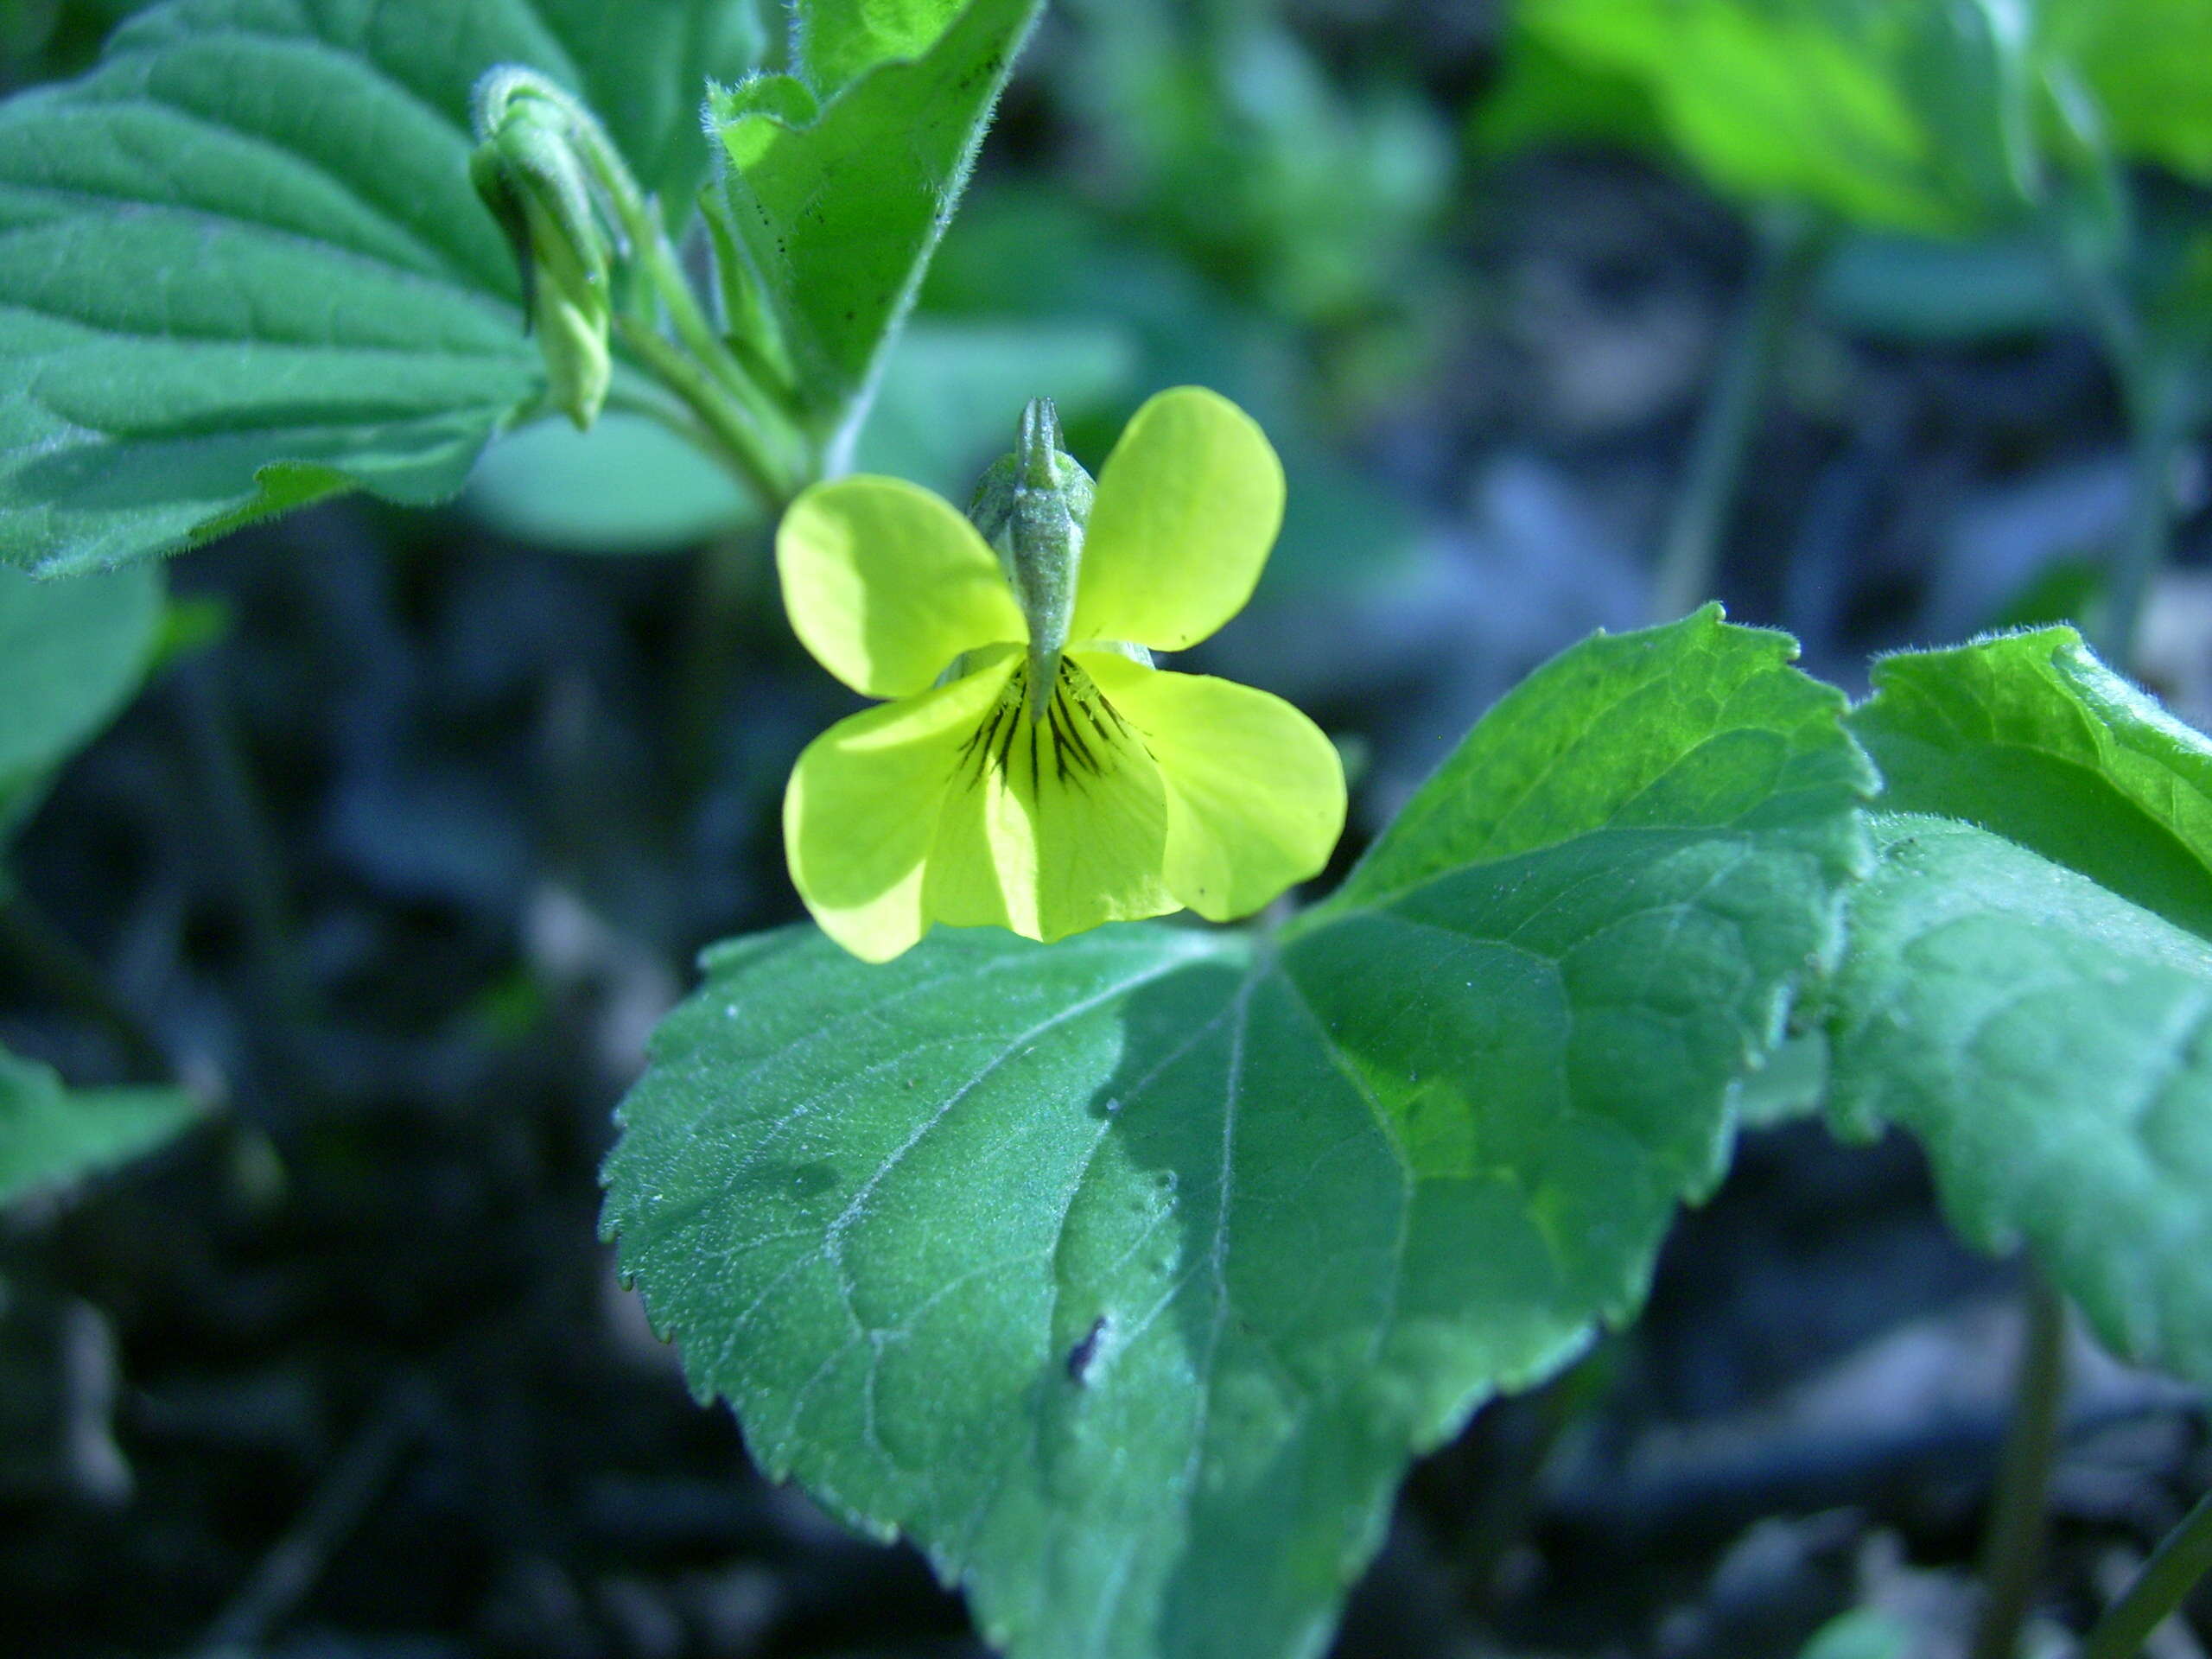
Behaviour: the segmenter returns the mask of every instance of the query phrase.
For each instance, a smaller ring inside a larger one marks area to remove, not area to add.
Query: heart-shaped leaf
[[[1320,1649],[1345,1587],[1374,1550],[1407,1459],[1448,1434],[1487,1394],[1539,1379],[1638,1302],[1674,1206],[1709,1189],[1726,1161],[1734,1090],[1777,1041],[1793,995],[1839,944],[1840,891],[1864,861],[1859,801],[1872,776],[1840,724],[1840,697],[1794,671],[1783,637],[1725,626],[1712,610],[1661,630],[1587,642],[1539,673],[1484,721],[1336,899],[1274,938],[1147,924],[1037,948],[998,933],[941,932],[887,967],[861,964],[809,930],[737,941],[709,955],[705,987],[664,1025],[607,1169],[607,1224],[658,1326],[677,1336],[694,1387],[734,1402],[756,1457],[874,1533],[906,1532],[969,1594],[987,1637],[1019,1655],[1291,1656]]]

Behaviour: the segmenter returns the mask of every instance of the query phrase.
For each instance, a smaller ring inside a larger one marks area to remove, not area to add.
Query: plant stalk
[[[1982,1556],[1983,1599],[1971,1659],[2014,1659],[2040,1568],[2046,1527],[2048,1490],[2060,1442],[2065,1379],[2066,1307],[2063,1298],[2042,1274],[2031,1269],[2023,1293],[2025,1316],[2013,1414],[2005,1444]]]
[[[2121,1598],[2100,1620],[2082,1649],[2082,1659],[2134,1659],[2152,1631],[2177,1609],[2196,1583],[2212,1570],[2212,1493],[2209,1493],[2165,1539]]]
[[[791,465],[771,457],[744,413],[729,397],[723,385],[695,359],[651,327],[623,316],[617,324],[621,339],[638,357],[690,409],[771,519],[776,518],[799,488],[799,481]]]
[[[251,966],[270,1007],[287,1019],[300,1022],[321,1016],[320,1001],[297,950],[281,860],[229,699],[213,664],[204,661],[187,665],[179,677],[188,737],[197,762],[217,832],[226,844],[225,857],[243,915]]]
[[[2104,659],[2124,674],[2131,669],[2149,593],[2171,550],[2173,505],[2171,479],[2174,454],[2182,435],[2184,401],[2176,378],[2162,365],[2128,296],[2116,280],[2110,265],[2061,238],[2060,259],[2096,336],[2116,386],[2128,429],[2131,469],[2130,500],[2124,537],[2111,569],[2105,605],[2093,642]]]
[[[1652,620],[1672,621],[1712,597],[1723,543],[1735,505],[1743,469],[1763,413],[1776,362],[1827,244],[1827,230],[1817,219],[1790,213],[1764,221],[1754,268],[1730,327],[1725,357],[1695,431],[1688,465],[1665,531],[1653,590]]]

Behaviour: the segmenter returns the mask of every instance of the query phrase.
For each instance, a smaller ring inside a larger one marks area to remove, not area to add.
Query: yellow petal
[[[958,655],[991,645],[1027,642],[1027,626],[995,555],[966,518],[940,497],[898,479],[858,475],[810,487],[786,511],[777,532],[777,559],[785,610],[800,640],[830,672],[863,695],[886,698],[910,696],[928,688]]]
[[[1181,907],[1163,875],[1168,808],[1158,768],[1129,728],[1116,719],[1078,664],[1065,661],[1059,689],[1038,723],[1027,719],[1023,656],[1008,651],[988,653],[984,664],[954,683],[846,719],[809,746],[794,770],[784,804],[787,854],[794,882],[824,931],[858,957],[887,961],[915,944],[932,924],[1004,926],[1033,938],[1052,940],[1110,921],[1157,915]]]
[[[1020,657],[1007,652],[960,680],[910,699],[866,710],[838,722],[809,745],[794,767],[784,800],[786,858],[795,886],[823,930],[848,950],[868,961],[886,961],[913,945],[929,928],[924,890],[943,806],[962,760],[962,748],[999,697]]]
[[[1214,632],[1249,601],[1280,527],[1286,489],[1281,463],[1259,426],[1228,400],[1204,388],[1182,387],[1159,393],[1137,411],[1104,464],[1087,528],[1071,639],[1134,641],[1160,650],[1179,650]]]
[[[1182,907],[1164,878],[1163,862],[1167,831],[1166,794],[1158,768],[1129,728],[1106,706],[1081,666],[1063,658],[1057,687],[1042,718],[1032,722],[1026,711],[1026,666],[1009,679],[944,807],[931,857],[925,906],[934,918],[956,925],[994,924],[1048,942],[1109,922],[1157,916]]]
[[[1340,756],[1325,734],[1296,708],[1269,694],[1217,678],[1154,670],[1112,652],[1084,652],[1080,659],[1111,704],[1139,732],[1165,779],[1167,807],[1166,882],[1179,901],[1212,920],[1249,915],[1293,884],[1320,872],[1341,835],[1347,806]]]

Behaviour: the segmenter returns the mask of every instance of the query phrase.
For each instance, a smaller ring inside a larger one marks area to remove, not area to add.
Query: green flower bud
[[[582,429],[592,425],[607,394],[612,374],[610,266],[615,245],[595,197],[578,129],[581,114],[564,96],[523,71],[495,68],[478,85],[476,117],[480,143],[471,158],[472,181],[505,232],[522,269],[529,325],[536,332],[547,368],[552,401]]]
[[[1085,469],[1063,448],[1056,409],[1050,399],[1030,401],[1021,416],[1015,450],[997,461],[982,475],[968,515],[997,554],[1028,625],[1033,700],[1055,684],[1060,653],[1067,644],[1076,600],[1085,531],[1095,494],[1094,481]]]

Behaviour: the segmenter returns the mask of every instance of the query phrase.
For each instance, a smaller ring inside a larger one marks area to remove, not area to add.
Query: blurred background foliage
[[[174,1653],[195,1637],[301,1655],[970,1653],[961,1613],[912,1556],[847,1540],[796,1497],[750,1478],[727,1417],[697,1411],[609,1277],[593,1230],[608,1111],[703,942],[794,919],[775,813],[791,758],[851,701],[810,665],[777,613],[760,514],[712,464],[618,416],[585,437],[549,423],[499,442],[452,509],[414,517],[355,499],[259,527],[175,563],[147,691],[41,798],[19,798],[0,969],[0,1033],[28,1091],[187,1080],[224,1108],[173,1153],[124,1178],[11,1209],[0,1272],[0,1643],[18,1653]],[[2212,721],[2212,594],[2202,437],[2212,320],[2212,3],[2174,0],[1060,0],[1030,49],[880,391],[857,460],[963,498],[1030,396],[1052,395],[1088,462],[1157,386],[1207,383],[1259,416],[1288,465],[1290,516],[1257,603],[1194,659],[1295,697],[1343,741],[1357,779],[1347,860],[1482,710],[1539,660],[1592,629],[1642,624],[1678,545],[1738,620],[1790,628],[1815,671],[1861,687],[1870,653],[2018,621],[2100,619],[2140,536],[2171,550],[2134,631],[2133,666],[2190,720]],[[1801,1125],[1754,1135],[1728,1188],[1670,1246],[1648,1319],[1550,1390],[1494,1409],[1419,1471],[1340,1651],[1793,1655],[1833,1618],[1821,1653],[1955,1652],[2007,1386],[2007,1275],[1948,1239],[1906,1147],[1840,1150]],[[2083,1357],[2049,1599],[2087,1605],[2212,1476],[2202,1409],[2171,1389]],[[129,0],[0,0],[0,82],[13,90],[80,69]],[[1683,501],[1735,445],[1702,519]],[[297,1545],[312,1571],[270,1580],[271,1550]],[[1732,429],[1714,389],[1747,388]]]

